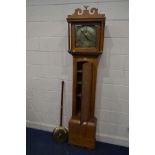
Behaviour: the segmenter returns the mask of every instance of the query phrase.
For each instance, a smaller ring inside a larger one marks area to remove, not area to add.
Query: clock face
[[[95,48],[96,46],[96,37],[97,25],[93,24],[95,25],[89,25],[83,24],[85,25],[80,24],[79,25],[75,25],[75,47],[78,48]]]

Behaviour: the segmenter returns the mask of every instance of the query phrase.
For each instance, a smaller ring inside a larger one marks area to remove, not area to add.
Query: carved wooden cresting
[[[98,13],[98,9],[96,8],[92,8],[89,10],[88,11],[88,6],[84,6],[85,10],[83,10],[79,8],[75,9],[75,10],[74,14],[70,15],[68,15],[68,18],[71,19],[86,18],[96,18],[94,19],[99,18],[103,18],[104,16],[104,14],[100,14]]]
[[[73,55],[73,86],[72,109],[72,114],[71,118],[69,122],[69,138],[68,140],[69,144],[90,148],[94,148],[96,140],[96,124],[97,120],[95,116],[94,117],[95,105],[96,79],[97,74],[98,56],[102,53],[103,49],[104,36],[105,18],[105,14],[99,14],[97,8],[88,9],[88,6],[84,6],[84,10],[77,8],[73,14],[68,16],[67,20],[68,24],[68,52]]]

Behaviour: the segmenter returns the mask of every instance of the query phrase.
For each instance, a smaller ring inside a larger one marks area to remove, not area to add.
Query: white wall
[[[128,54],[129,50],[128,29],[129,22],[128,13],[128,0],[84,0],[86,1],[78,0],[27,0],[27,126],[52,131],[52,129],[59,124],[60,91],[61,87],[61,80],[65,79],[64,102],[64,125],[68,127],[68,121],[71,116],[72,102],[72,56],[67,53],[67,24],[66,19],[67,15],[72,14],[77,7],[82,8],[82,5],[86,4],[92,7],[97,7],[101,13],[105,13],[106,17],[104,52],[101,56],[98,71],[96,102],[96,116],[98,120],[97,127],[97,140],[120,145],[128,146],[128,102],[129,98],[128,81]]]

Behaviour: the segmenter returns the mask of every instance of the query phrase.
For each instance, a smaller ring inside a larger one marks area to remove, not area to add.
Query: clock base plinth
[[[96,140],[96,118],[93,119],[93,120],[86,122],[82,122],[84,123],[80,124],[80,120],[75,118],[71,118],[69,122],[69,136],[68,143],[70,144],[79,146],[89,148],[95,148]]]

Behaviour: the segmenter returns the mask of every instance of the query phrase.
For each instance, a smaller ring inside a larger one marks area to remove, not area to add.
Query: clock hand
[[[86,32],[88,35],[84,34],[86,35],[87,40],[92,41],[90,38],[90,37],[87,36],[90,35],[90,31],[89,33],[87,25],[86,27]]]
[[[84,37],[87,39],[87,38],[84,32],[82,31],[84,30],[80,30]]]
[[[93,40],[89,39],[87,35],[81,30],[80,30],[83,35],[88,41],[92,41]]]
[[[92,41],[86,34],[85,36],[88,41]]]

